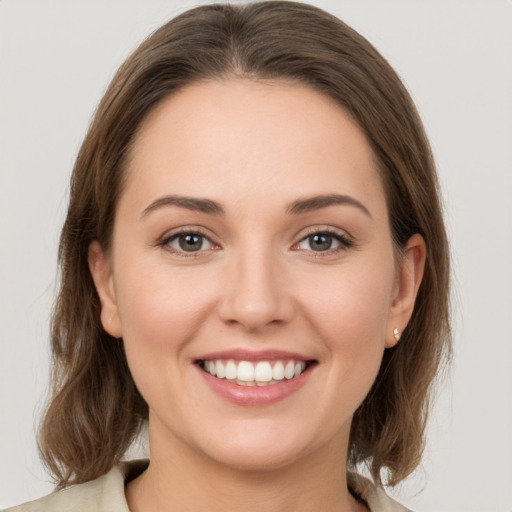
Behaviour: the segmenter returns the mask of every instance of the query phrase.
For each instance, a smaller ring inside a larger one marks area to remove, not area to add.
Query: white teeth
[[[284,375],[287,380],[291,379],[294,377],[295,369],[295,365],[293,361],[289,361],[286,365],[285,370],[285,375]]]
[[[304,362],[299,362],[295,364],[294,373],[294,377],[296,377],[300,375],[304,370],[306,365],[305,364]]]
[[[247,382],[254,381],[255,367],[249,362],[245,361],[241,361],[238,365],[237,376],[238,380]]]
[[[306,368],[306,363],[302,361],[287,360],[286,364],[282,361],[276,361],[272,363],[269,361],[261,361],[254,363],[247,361],[239,361],[238,363],[232,360],[209,360],[203,362],[203,368],[212,375],[220,379],[226,379],[240,385],[249,386],[263,386],[276,384],[285,379],[289,380],[302,374]]]
[[[219,361],[216,361],[216,376],[219,378],[224,378],[226,375],[225,368],[222,362],[222,361],[217,360]]]
[[[225,370],[226,373],[225,378],[229,380],[233,380],[237,378],[237,367],[233,360],[229,360],[226,365]]]
[[[283,363],[279,360],[274,366],[272,370],[272,376],[273,380],[278,380],[278,381],[283,379],[285,375],[285,371]]]
[[[256,366],[255,371],[254,380],[258,382],[270,382],[273,377],[273,373],[272,368],[269,362],[259,362]]]

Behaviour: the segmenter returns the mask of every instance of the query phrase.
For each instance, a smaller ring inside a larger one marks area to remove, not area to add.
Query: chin
[[[292,464],[302,457],[320,448],[319,438],[311,435],[307,432],[296,430],[291,434],[289,428],[270,427],[261,425],[241,428],[235,433],[231,428],[228,436],[224,431],[219,437],[210,435],[208,441],[201,447],[197,446],[210,460],[234,470],[245,471],[271,471],[283,468]]]
[[[224,447],[218,450],[210,450],[206,455],[218,464],[237,471],[252,472],[261,472],[278,470],[293,464],[299,457],[299,450],[288,449],[281,447],[277,450],[275,446],[258,447],[254,446],[246,446],[237,448],[230,448]]]

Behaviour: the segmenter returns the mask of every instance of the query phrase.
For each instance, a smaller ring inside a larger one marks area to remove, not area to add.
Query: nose
[[[294,315],[294,306],[289,279],[285,270],[277,255],[256,250],[249,250],[235,255],[229,263],[224,290],[219,306],[219,314],[222,320],[226,323],[240,326],[250,332],[262,331],[269,326],[288,323]]]

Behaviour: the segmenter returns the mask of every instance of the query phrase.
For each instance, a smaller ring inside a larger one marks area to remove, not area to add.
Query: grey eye
[[[325,252],[333,249],[337,249],[343,246],[347,247],[351,244],[344,240],[343,236],[327,232],[318,232],[307,236],[299,242],[298,246],[301,250],[317,252]]]
[[[313,235],[309,236],[309,244],[314,251],[326,251],[331,248],[333,240],[332,241],[332,236],[321,234]]]
[[[186,252],[197,252],[203,250],[210,249],[212,245],[211,241],[203,235],[199,233],[182,233],[174,236],[167,244],[176,250]]]
[[[196,251],[200,250],[203,244],[203,237],[199,235],[193,234],[187,234],[185,235],[181,235],[178,239],[180,248],[185,251]]]
[[[316,251],[323,251],[327,250],[331,248],[333,244],[333,237],[329,235],[325,234],[315,234],[307,237],[308,242],[311,250]]]

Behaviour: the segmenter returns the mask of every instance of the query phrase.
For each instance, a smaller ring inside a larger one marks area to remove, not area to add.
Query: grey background
[[[311,2],[334,13],[365,35],[397,69],[417,102],[434,149],[443,188],[455,269],[454,318],[456,349],[454,366],[440,393],[428,431],[428,443],[423,465],[405,484],[391,493],[417,512],[511,512],[512,506],[512,336],[510,326],[512,307],[512,2],[504,0],[318,0]],[[48,494],[51,489],[37,456],[34,434],[47,382],[48,319],[55,288],[57,239],[66,204],[66,189],[73,161],[93,111],[116,67],[149,32],[172,16],[198,2],[145,0],[2,0],[0,10],[0,508]]]

